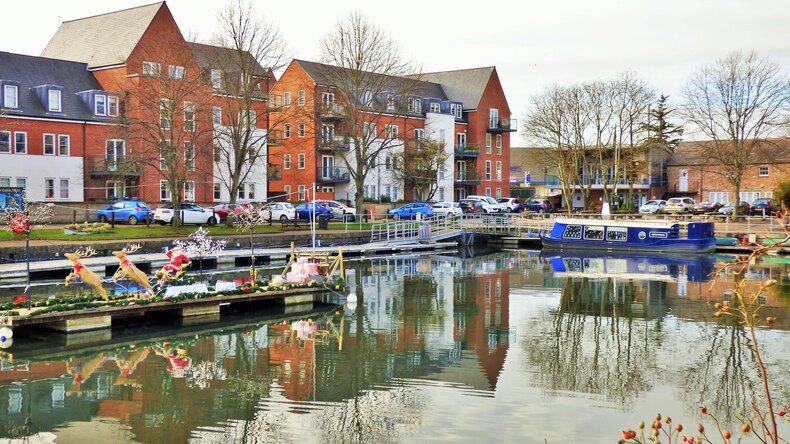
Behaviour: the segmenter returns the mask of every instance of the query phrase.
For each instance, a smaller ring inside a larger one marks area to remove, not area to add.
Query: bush
[[[86,222],[81,224],[74,224],[66,225],[64,229],[78,232],[95,234],[106,233],[113,231],[109,223],[99,223],[101,222],[90,223]]]

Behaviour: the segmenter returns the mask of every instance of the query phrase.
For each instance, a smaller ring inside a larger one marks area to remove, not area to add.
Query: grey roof
[[[486,67],[428,73],[424,73],[420,76],[423,80],[440,84],[443,88],[450,100],[462,102],[465,109],[477,109],[481,98],[494,70],[494,66]]]
[[[192,52],[198,64],[203,71],[217,66],[218,62],[224,64],[222,68],[226,73],[240,73],[241,69],[235,49],[193,42],[187,42],[188,46]],[[246,63],[252,66],[252,74],[258,76],[264,76],[269,74],[269,71],[259,64],[259,63],[249,52],[245,52]]]
[[[327,84],[331,83],[327,78],[327,72],[333,69],[337,69],[337,67],[320,63],[294,59],[293,62],[298,63],[307,73],[311,77],[318,83],[323,84]],[[420,90],[422,97],[431,98],[435,98],[448,101],[448,97],[441,85],[437,83],[428,81],[419,81],[417,85]],[[396,87],[398,82],[406,78],[401,78],[393,76],[384,76],[390,78],[390,82]],[[373,75],[382,76],[381,74],[372,73]]]
[[[10,53],[6,52],[0,52],[0,80],[19,82],[19,111],[3,109],[8,116],[24,116],[82,120],[106,120],[94,116],[91,110],[75,93],[90,90],[102,90],[101,86],[88,69],[87,65],[83,63]],[[31,88],[43,85],[57,85],[63,87],[61,99],[62,113],[53,113],[48,111],[42,102]]]
[[[43,57],[56,58],[87,63],[89,68],[125,63],[132,51],[135,47],[164,2],[159,2],[152,4],[74,20],[63,22],[42,53]]]

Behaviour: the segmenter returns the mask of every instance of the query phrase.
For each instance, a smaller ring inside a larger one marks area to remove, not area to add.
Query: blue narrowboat
[[[638,220],[619,221],[615,220],[556,218],[552,230],[541,234],[543,247],[549,249],[568,250],[637,251],[683,253],[692,252],[707,252],[715,249],[714,222],[682,222],[670,220],[658,220],[654,221]]]
[[[584,251],[569,254],[564,252],[560,255],[541,256],[551,264],[555,277],[573,277],[594,279],[599,278],[621,278],[634,280],[675,282],[680,279],[684,279],[689,282],[705,282],[709,280],[714,270],[715,255],[697,254],[670,255],[661,253],[655,254],[623,254],[602,252]]]

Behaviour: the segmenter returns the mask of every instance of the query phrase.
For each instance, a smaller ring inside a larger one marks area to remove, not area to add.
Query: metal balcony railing
[[[269,130],[266,137],[268,146],[278,146],[282,144],[282,136],[280,130]]]
[[[124,157],[109,158],[96,156],[98,157],[89,157],[85,159],[85,167],[91,176],[97,177],[104,176],[142,176],[142,168],[140,163],[128,158]]]
[[[321,117],[327,119],[335,119],[342,118],[344,114],[344,110],[343,106],[337,103],[332,102],[330,103],[322,103],[320,109]]]
[[[455,145],[454,152],[455,157],[463,157],[472,158],[480,156],[480,146],[476,144],[464,144],[460,145]]]
[[[331,166],[318,166],[316,174],[317,182],[322,183],[331,183],[350,182],[351,178],[349,171],[346,167]]]
[[[331,151],[348,151],[350,148],[350,138],[346,136],[326,136],[318,141],[318,147],[320,150]]]
[[[488,132],[514,132],[518,130],[517,119],[500,119],[496,120],[489,120],[489,125]]]
[[[480,182],[481,180],[479,173],[475,171],[460,171],[455,174],[455,183],[460,184],[475,184]]]

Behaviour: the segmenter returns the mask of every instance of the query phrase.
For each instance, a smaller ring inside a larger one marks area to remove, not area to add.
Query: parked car
[[[486,213],[498,213],[502,208],[498,202],[494,198],[487,196],[475,195],[471,195],[466,197],[467,200],[475,200],[479,201],[483,203],[483,208]]]
[[[519,211],[529,211],[536,212],[540,214],[546,213],[550,213],[555,211],[553,204],[547,199],[534,198],[525,201],[524,203],[519,206]]]
[[[718,210],[719,214],[724,215],[733,215],[734,202],[729,202]],[[750,213],[750,204],[744,201],[739,201],[739,208],[738,215],[746,215]]]
[[[447,216],[452,215],[461,215],[463,212],[458,202],[440,202],[433,204],[433,211],[435,215],[443,215]]]
[[[689,213],[693,212],[694,207],[696,203],[693,199],[685,197],[680,198],[670,198],[667,202],[665,209],[665,212],[670,213]]]
[[[718,202],[703,201],[699,203],[694,206],[692,212],[695,214],[713,213],[717,213],[719,209],[724,205]]]
[[[150,218],[152,217],[151,211],[145,202],[133,200],[120,200],[98,211],[97,216],[98,221],[106,223],[113,219],[117,222],[126,222],[132,225],[145,221],[146,216]]]
[[[310,202],[304,202],[306,203],[301,203],[294,206],[297,214],[297,219],[311,219],[313,212],[314,205]],[[315,214],[319,217],[325,217],[331,219],[333,215],[332,212],[327,205],[315,203]]]
[[[779,205],[778,207],[771,198],[758,198],[751,203],[749,213],[752,215],[765,215],[769,216],[776,212],[780,211]]]
[[[266,205],[261,208],[262,216],[265,219],[272,221],[280,221],[293,220],[297,218],[297,214],[293,204],[286,202],[274,202]]]
[[[207,209],[192,203],[182,203],[180,209],[182,216],[182,223],[187,224],[203,224],[214,225],[220,222],[220,216],[215,214],[211,209]],[[174,214],[173,204],[157,208],[154,213],[154,220],[162,225],[172,222]]]
[[[403,219],[416,219],[418,214],[422,214],[421,218],[433,216],[433,209],[430,204],[422,202],[412,202],[391,210],[387,214],[387,218],[396,220]]]
[[[487,213],[485,208],[486,204],[479,200],[467,199],[463,199],[458,202],[461,209],[463,213]]]
[[[639,214],[657,214],[659,210],[665,209],[667,201],[665,200],[649,200],[639,208]]]
[[[351,222],[355,221],[356,215],[356,209],[345,205],[339,202],[332,200],[315,200],[317,205],[325,204],[329,208],[332,213],[334,219],[338,219],[344,222]]]
[[[507,213],[515,212],[519,206],[518,199],[514,198],[500,198],[495,200],[500,204],[500,208],[504,208],[504,212],[509,212]]]
[[[219,204],[210,208],[220,217],[220,222],[225,222],[227,219],[231,210],[231,205],[226,203]]]

